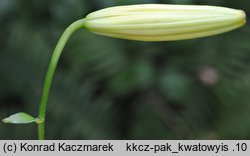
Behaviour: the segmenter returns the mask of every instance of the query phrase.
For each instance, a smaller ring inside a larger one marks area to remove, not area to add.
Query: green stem
[[[44,140],[45,138],[45,120],[47,103],[52,81],[54,76],[55,71],[60,57],[63,49],[68,40],[73,33],[80,28],[83,28],[85,24],[85,19],[80,19],[82,20],[78,20],[71,24],[64,32],[60,38],[53,52],[50,62],[45,79],[43,87],[42,95],[41,100],[39,111],[39,120],[40,122],[38,124],[38,139],[40,140]]]

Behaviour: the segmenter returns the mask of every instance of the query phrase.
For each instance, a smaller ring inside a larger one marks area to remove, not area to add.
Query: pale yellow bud
[[[188,5],[177,5],[155,4],[142,4],[140,5],[136,5],[120,6],[103,9],[89,14],[86,18],[85,25],[88,30],[95,33],[107,36],[125,39],[144,41],[159,41],[182,40],[203,37],[218,34],[232,30],[244,25],[246,17],[245,13],[243,11],[239,10],[222,7],[210,6]]]

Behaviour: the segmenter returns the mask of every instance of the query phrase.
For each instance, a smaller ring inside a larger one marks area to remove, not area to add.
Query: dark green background
[[[247,23],[243,28],[224,34],[206,38],[172,42],[143,42],[122,40],[95,35],[83,29],[74,34],[64,50],[55,75],[49,100],[47,115],[47,139],[54,139],[250,139],[250,27]],[[52,0],[0,0],[0,119],[14,113],[23,111],[36,116],[40,99],[44,76],[54,47],[65,28],[75,20],[82,18],[92,11],[111,6],[130,4],[150,3],[181,4],[201,4],[222,6],[246,10],[247,15],[250,10],[250,1],[220,0],[215,1],[207,0]],[[36,139],[36,125],[7,125],[0,122],[0,139]]]

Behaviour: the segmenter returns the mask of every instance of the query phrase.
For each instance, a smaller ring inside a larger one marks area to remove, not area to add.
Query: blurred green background
[[[122,40],[95,35],[83,29],[72,36],[64,50],[55,75],[49,100],[47,115],[47,139],[250,139],[250,27],[248,23],[243,28],[224,34],[206,38],[172,42],[142,42]],[[250,7],[250,1],[220,0],[215,1],[207,0],[52,0],[0,0],[0,119],[14,113],[23,111],[36,116],[40,99],[43,81],[52,52],[60,36],[66,27],[74,21],[83,17],[93,11],[111,6],[130,4],[153,3],[176,4],[197,4],[216,5],[246,10],[249,15]],[[36,139],[36,124],[22,125],[9,125],[0,123],[0,139]]]

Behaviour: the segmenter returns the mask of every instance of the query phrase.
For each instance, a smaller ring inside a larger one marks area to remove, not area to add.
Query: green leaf
[[[2,120],[4,123],[20,124],[24,124],[36,122],[38,119],[31,116],[31,115],[21,112],[19,113],[17,113],[10,116]]]

